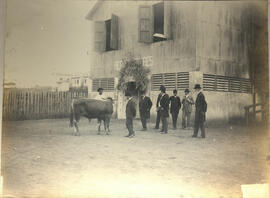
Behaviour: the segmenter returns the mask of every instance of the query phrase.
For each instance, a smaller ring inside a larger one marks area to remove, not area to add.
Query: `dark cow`
[[[78,123],[80,119],[80,116],[83,116],[89,119],[89,121],[93,118],[97,118],[99,122],[98,133],[99,135],[100,133],[100,128],[102,119],[104,122],[104,127],[107,135],[108,135],[110,131],[109,126],[111,116],[113,112],[113,102],[112,98],[107,98],[107,100],[85,99],[75,99],[73,100],[71,105],[70,122],[70,127],[74,127],[75,136],[76,135],[80,135],[79,130]]]

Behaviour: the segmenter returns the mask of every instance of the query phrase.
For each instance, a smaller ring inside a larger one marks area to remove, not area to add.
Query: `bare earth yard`
[[[2,163],[4,182],[4,196],[16,197],[94,197],[98,198],[109,197],[125,198],[142,197],[150,198],[167,197],[236,197],[241,197],[241,184],[263,183],[267,182],[269,162],[267,156],[269,138],[267,130],[261,127],[251,128],[237,126],[218,128],[208,128],[206,132],[206,139],[196,138],[191,138],[192,130],[170,130],[168,135],[161,134],[152,128],[148,132],[139,131],[141,127],[140,122],[136,120],[134,126],[137,135],[132,139],[123,137],[127,134],[124,120],[111,120],[111,135],[97,135],[97,121],[93,119],[90,125],[86,119],[82,119],[80,123],[81,136],[73,136],[73,129],[69,128],[68,118],[51,120],[4,122],[3,127]],[[149,128],[154,126],[150,123]]]

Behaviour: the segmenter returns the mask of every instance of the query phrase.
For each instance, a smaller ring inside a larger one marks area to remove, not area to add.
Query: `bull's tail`
[[[74,117],[74,101],[73,99],[71,103],[71,107],[70,110],[71,108],[70,113],[70,127],[73,127],[73,123],[75,118]]]

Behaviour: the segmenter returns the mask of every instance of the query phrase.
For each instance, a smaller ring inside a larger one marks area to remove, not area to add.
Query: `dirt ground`
[[[137,119],[134,124],[136,132],[135,138],[128,138],[124,137],[127,133],[124,120],[111,120],[111,135],[107,136],[103,133],[97,136],[97,121],[93,119],[90,125],[86,119],[82,119],[80,123],[81,136],[73,136],[73,129],[68,127],[68,119],[56,119],[54,120],[47,120],[3,122],[2,166],[4,183],[3,189],[5,197],[82,197],[109,198],[113,197],[126,198],[145,197],[149,198],[168,197],[190,197],[241,197],[241,184],[267,183],[269,162],[267,158],[269,147],[269,136],[267,130],[260,127],[255,128],[249,127],[231,126],[220,128],[207,128],[206,139],[198,138],[191,138],[192,130],[169,130],[169,134],[161,134],[153,129],[154,123],[149,124],[149,132],[139,131],[142,127]]]

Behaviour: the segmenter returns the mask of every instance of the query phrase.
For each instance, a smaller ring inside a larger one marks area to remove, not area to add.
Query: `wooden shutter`
[[[99,80],[97,79],[93,79],[92,82],[92,91],[98,91],[96,90],[100,87]]]
[[[97,79],[93,79],[92,84],[92,91],[97,91],[98,88],[103,88],[105,92],[106,91],[113,91],[114,89],[115,84],[114,82],[114,78],[95,78]]]
[[[159,91],[160,87],[163,83],[163,78],[162,74],[153,74],[151,80],[151,87],[152,91]]]
[[[235,92],[240,93],[241,91],[241,80],[238,78],[230,77],[230,81],[229,88],[230,92]]]
[[[108,85],[107,90],[113,91],[114,89],[114,78],[108,78]]]
[[[164,80],[163,79],[164,83],[164,87],[165,86],[167,90],[171,90],[176,89],[176,74],[174,73],[165,73],[163,74],[164,78],[163,76]]]
[[[216,76],[216,91],[224,92],[228,92],[229,90],[229,77],[225,76]]]
[[[186,90],[184,89],[189,88],[189,73],[187,72],[180,72],[178,73],[177,74],[177,89],[180,90]]]
[[[216,79],[215,75],[207,74],[203,74],[203,89],[206,91],[215,91],[216,89]]]
[[[241,79],[241,92],[244,93],[251,93],[251,81],[248,79]]]
[[[95,51],[100,52],[104,52],[106,47],[106,31],[105,22],[103,21],[96,21],[95,24]]]
[[[172,30],[171,32],[172,22],[171,16],[172,10],[172,2],[168,1],[164,1],[164,34],[167,39],[172,39]]]
[[[112,13],[111,20],[111,28],[110,43],[110,48],[115,49],[113,50],[117,50],[118,48],[119,31],[118,23],[119,24],[118,16],[117,16],[113,14]]]
[[[150,43],[154,42],[153,41],[153,27],[152,10],[152,6],[148,6],[144,5],[139,7],[139,19],[138,26],[139,42]]]

